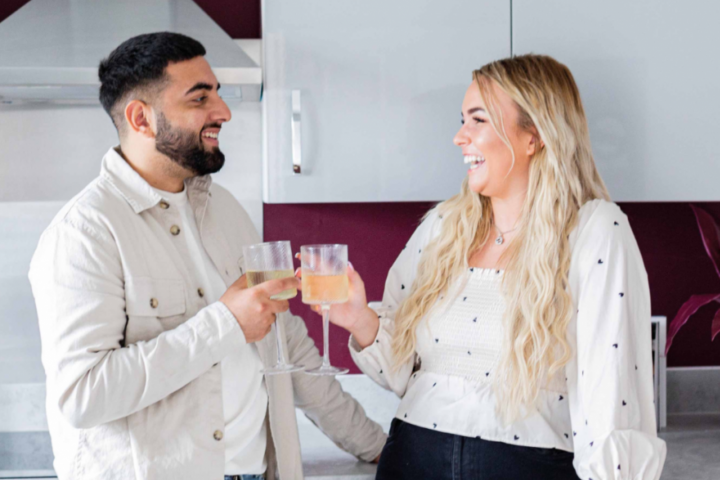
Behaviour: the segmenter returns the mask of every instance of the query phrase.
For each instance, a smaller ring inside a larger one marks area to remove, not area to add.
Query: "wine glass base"
[[[265,375],[272,375],[292,373],[306,370],[305,367],[301,365],[285,365],[274,365],[276,366],[266,368],[260,371]]]
[[[322,376],[327,376],[347,374],[350,370],[346,368],[339,368],[331,366],[327,367],[322,366],[314,369],[306,370],[305,373],[309,375]]]

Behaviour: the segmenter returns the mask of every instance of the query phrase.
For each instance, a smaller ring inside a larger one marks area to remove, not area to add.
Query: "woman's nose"
[[[469,138],[467,134],[465,132],[464,125],[463,125],[456,134],[453,139],[453,143],[458,146],[461,147],[466,145],[469,144]]]

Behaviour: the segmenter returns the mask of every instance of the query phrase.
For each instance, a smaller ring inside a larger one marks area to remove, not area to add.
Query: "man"
[[[356,401],[342,391],[336,379],[299,374],[263,377],[259,370],[276,362],[275,339],[267,335],[277,314],[283,316],[287,332],[285,342],[290,362],[312,368],[322,362],[302,320],[285,313],[289,304],[269,298],[274,294],[297,285],[296,278],[276,280],[248,289],[243,274],[242,246],[260,241],[245,211],[227,191],[212,183],[210,175],[224,166],[217,133],[232,115],[218,94],[219,85],[197,40],[168,32],[137,36],[123,43],[100,64],[100,100],[119,132],[120,144],[104,156],[100,176],[64,207],[42,236],[31,265],[30,278],[38,310],[47,383],[47,411],[59,479],[117,479],[122,480],[260,478],[302,479],[301,459],[293,402],[338,445],[367,462],[377,458],[386,440],[380,427],[368,419]]]

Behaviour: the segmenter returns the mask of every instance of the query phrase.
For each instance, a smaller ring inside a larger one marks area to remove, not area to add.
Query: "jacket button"
[[[172,227],[171,225],[170,232],[173,234],[171,235],[177,236],[180,232],[181,231],[179,227],[177,225],[173,225]]]
[[[223,432],[219,430],[216,430],[213,435],[213,438],[217,441],[221,441],[223,437]]]
[[[197,292],[198,292],[199,297],[204,297],[204,290],[202,288],[198,288]]]
[[[157,299],[155,298],[151,298],[150,301],[150,306],[153,308],[157,308],[159,303]]]
[[[164,200],[161,200],[159,204],[160,208],[164,209],[168,209],[170,206],[170,204]]]

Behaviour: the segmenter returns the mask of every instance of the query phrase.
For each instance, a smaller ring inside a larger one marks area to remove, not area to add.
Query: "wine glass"
[[[248,285],[249,288],[267,281],[295,276],[290,241],[279,241],[243,246],[243,252]],[[296,372],[304,370],[304,366],[287,363],[281,338],[284,338],[284,328],[280,316],[276,316],[276,320],[271,326],[276,337],[277,349],[277,364],[262,370],[265,375],[271,375]],[[274,300],[286,300],[297,296],[297,288],[291,288],[270,297]]]
[[[322,367],[305,371],[311,375],[336,375],[348,373],[349,369],[330,366],[329,353],[329,314],[331,305],[337,303],[343,303],[348,301],[349,280],[347,274],[347,245],[332,244],[328,245],[310,245],[301,247],[302,279],[302,302],[311,305],[320,305],[323,318],[323,329],[324,351]]]

